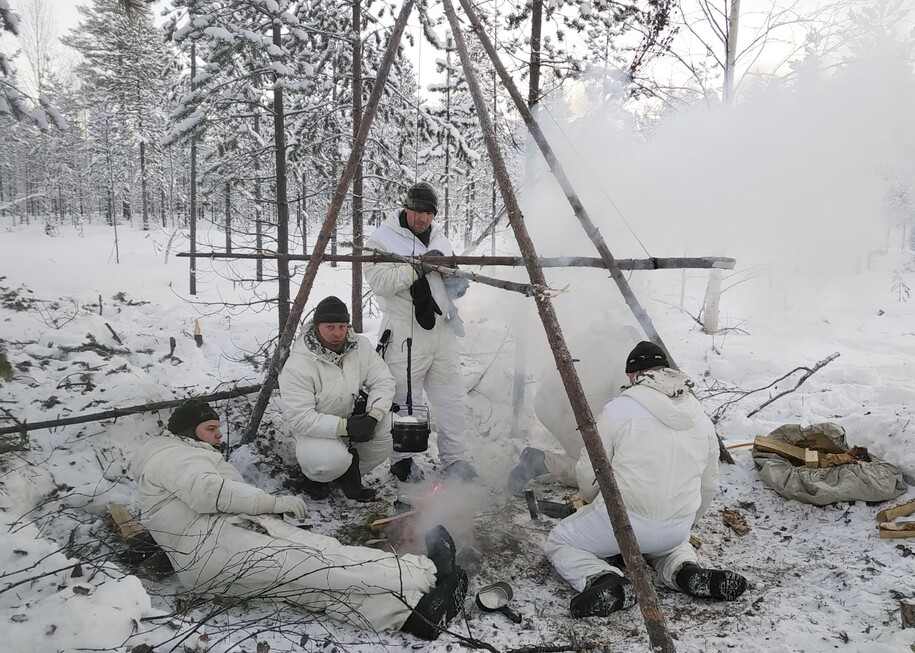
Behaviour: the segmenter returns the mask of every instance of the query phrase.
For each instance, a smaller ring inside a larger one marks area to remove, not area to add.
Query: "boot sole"
[[[745,578],[735,572],[723,570],[703,570],[694,573],[690,578],[684,590],[689,595],[697,598],[732,601],[740,597],[747,590],[747,582]]]
[[[570,611],[573,618],[606,617],[613,613],[632,607],[636,602],[634,588],[629,580],[614,574],[603,582],[599,581],[573,598],[570,604]]]

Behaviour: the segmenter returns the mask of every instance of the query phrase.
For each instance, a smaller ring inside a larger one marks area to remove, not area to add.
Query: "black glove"
[[[428,280],[424,277],[417,280],[410,288],[410,293],[413,300],[415,314],[417,322],[424,330],[432,330],[435,325],[435,314],[442,315],[442,311],[433,297],[431,291]]]
[[[347,419],[346,428],[347,435],[351,442],[361,443],[369,441],[373,438],[377,420],[367,415],[356,415]]]

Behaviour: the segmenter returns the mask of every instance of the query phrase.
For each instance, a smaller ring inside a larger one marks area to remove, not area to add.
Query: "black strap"
[[[384,357],[392,334],[391,329],[386,329],[382,334],[376,347],[376,351],[383,359]]]

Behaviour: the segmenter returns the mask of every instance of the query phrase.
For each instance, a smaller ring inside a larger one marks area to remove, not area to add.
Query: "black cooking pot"
[[[429,426],[429,414],[425,408],[418,407],[413,409],[413,416],[400,416],[395,414],[393,423],[391,427],[391,438],[394,442],[394,451],[401,453],[420,453],[429,448],[429,434],[431,430]]]

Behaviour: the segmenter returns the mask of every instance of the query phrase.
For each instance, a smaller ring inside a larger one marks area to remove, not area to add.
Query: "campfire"
[[[471,545],[474,539],[473,528],[475,515],[472,502],[462,500],[461,496],[467,490],[459,485],[447,485],[443,482],[436,482],[421,489],[417,492],[400,496],[393,504],[393,516],[376,520],[370,524],[369,528],[376,539],[369,542],[374,545],[390,546],[397,554],[426,554],[424,534],[438,524],[445,525],[460,548]]]

